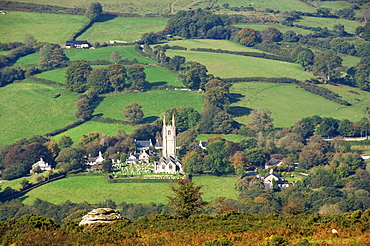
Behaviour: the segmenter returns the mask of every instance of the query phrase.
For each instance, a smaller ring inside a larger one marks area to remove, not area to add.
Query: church
[[[156,146],[156,149],[162,149],[162,156],[159,162],[154,162],[154,173],[169,173],[173,174],[177,173],[182,172],[182,164],[180,159],[176,155],[176,151],[179,147],[176,146],[176,129],[174,116],[172,116],[172,120],[170,125],[166,125],[165,116],[163,119],[162,142],[162,146]]]

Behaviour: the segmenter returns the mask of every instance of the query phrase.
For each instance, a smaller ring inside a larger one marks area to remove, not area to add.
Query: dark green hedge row
[[[82,120],[79,120],[75,122],[60,129],[55,130],[49,133],[45,134],[45,136],[54,136],[66,131],[73,128],[78,126],[86,122]]]
[[[109,118],[104,118],[99,116],[95,116],[91,121],[103,123],[115,124],[124,125],[128,123],[128,122],[122,120],[118,120]]]
[[[22,57],[33,53],[36,51],[34,48],[24,46],[20,46],[11,50],[5,55],[0,55],[0,68],[8,66],[12,66],[18,59]]]
[[[301,82],[297,80],[292,78],[284,77],[279,78],[277,77],[273,77],[269,78],[265,77],[242,77],[240,78],[222,78],[223,81],[229,83],[249,82],[259,82],[278,83],[289,83],[298,84]]]
[[[235,55],[248,56],[260,58],[275,60],[283,61],[288,62],[293,62],[293,60],[291,58],[287,57],[269,54],[256,52],[243,52],[224,50],[220,49],[202,48],[192,48],[191,51],[200,51],[205,52],[220,53],[231,54]]]
[[[51,85],[55,86],[64,87],[64,85],[56,82],[54,81],[49,80],[41,78],[38,78],[34,76],[29,75],[28,77],[27,75],[27,79],[28,79],[33,82],[43,83],[44,84]]]
[[[80,15],[84,15],[86,10],[82,8],[70,8],[57,6],[49,5],[44,5],[31,3],[27,3],[10,1],[0,1],[0,9],[5,10],[15,11],[32,12],[42,13],[57,14],[61,14]]]
[[[22,44],[24,43],[18,42],[2,43],[0,41],[0,50],[3,51],[11,50],[17,48],[24,45]]]
[[[311,83],[303,82],[299,83],[300,87],[309,92],[323,97],[326,99],[330,100],[339,104],[347,106],[351,106],[352,105],[348,102],[342,99],[340,99],[340,96],[326,88],[317,86]]]
[[[89,20],[87,23],[71,36],[69,41],[70,41],[74,40],[80,36],[91,27],[94,22],[93,20]]]
[[[109,176],[109,175],[105,175],[107,183],[176,183],[177,181],[177,179],[127,179],[114,179]]]

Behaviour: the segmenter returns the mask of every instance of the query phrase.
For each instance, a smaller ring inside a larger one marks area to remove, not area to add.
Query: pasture
[[[99,1],[102,5],[104,11],[114,12],[118,12],[134,14],[139,14],[143,15],[148,14],[164,14],[175,13],[180,10],[185,10],[192,6],[194,6],[199,3],[192,0],[183,0],[179,1],[163,0],[158,1],[146,0],[135,1],[127,0],[101,0]],[[66,0],[62,1],[58,0],[19,0],[19,2],[32,2],[38,4],[46,4],[67,7],[73,8],[75,7],[86,8],[86,5],[91,1],[80,1]]]
[[[0,138],[0,146],[12,143],[16,140],[22,138],[27,138],[33,135],[38,134],[42,135],[72,123],[75,121],[74,113],[75,109],[75,103],[79,96],[70,92],[67,89],[33,82],[29,82],[26,80],[22,82],[10,84],[0,89],[0,105],[1,109],[0,118],[1,125]],[[57,93],[61,93],[60,98],[52,98]]]
[[[232,51],[251,52],[257,52],[262,53],[263,51],[256,49],[248,47],[243,46],[235,42],[227,40],[202,39],[186,39],[182,40],[177,40],[173,41],[165,42],[162,44],[167,44],[170,46],[180,46],[185,47],[189,49],[196,48],[203,48],[220,49]]]
[[[165,204],[167,202],[165,197],[172,194],[169,183],[107,183],[103,176],[76,176],[55,181],[36,188],[23,196],[24,204],[31,205],[37,197],[38,198],[56,204],[69,200],[74,203],[81,203],[85,201],[89,203],[94,204],[110,199],[117,203],[125,202],[128,203],[143,203],[147,204],[152,202]],[[201,184],[205,186],[200,190],[204,193],[203,198],[206,201],[210,201],[215,198],[220,196],[233,199],[237,199],[237,194],[235,189],[236,177],[226,177],[202,176],[200,177],[194,177],[193,180],[197,186]]]
[[[154,90],[152,91],[125,93],[117,93],[107,94],[103,100],[95,110],[94,114],[102,114],[103,117],[121,120],[123,120],[122,115],[122,111],[126,105],[135,102],[142,106],[142,109],[144,113],[144,123],[150,123],[158,119],[163,112],[170,108],[175,108],[180,106],[191,107],[200,112],[203,105],[203,98],[199,92],[175,90]]]
[[[188,51],[178,50],[167,50],[166,54],[171,57],[178,55],[186,57],[187,61],[196,61],[205,65],[210,73],[221,78],[244,77],[288,77],[303,80],[309,79],[313,77],[311,73],[303,71],[301,66],[297,64],[280,61],[259,58],[242,56],[236,55],[205,52]]]
[[[318,6],[318,4],[313,1],[309,0],[307,2],[315,6],[322,8],[327,8],[333,11],[334,10],[339,10],[347,8],[350,8],[351,3],[346,1],[320,1]]]
[[[19,58],[21,59],[18,59],[16,64],[14,65],[20,65],[22,67],[26,67],[30,65],[38,65],[38,60],[39,62],[40,56],[41,56],[39,52],[37,52],[32,54]]]
[[[283,33],[287,32],[288,31],[293,31],[298,34],[306,35],[312,32],[312,31],[296,27],[292,27],[280,25],[272,25],[254,24],[250,24],[246,23],[244,24],[240,24],[232,25],[239,28],[241,28],[248,27],[253,29],[261,31],[267,28],[268,27],[274,27],[281,31]]]
[[[225,0],[218,0],[217,5],[221,6],[225,3],[229,3],[231,8],[232,7],[238,7],[242,6],[249,7],[253,7],[257,9],[271,8],[272,9],[283,11],[290,11],[292,10],[306,12],[314,12],[315,9],[298,0],[286,0],[282,1],[268,0],[256,0],[247,2],[243,0],[235,0],[231,1]]]
[[[76,144],[80,141],[80,140],[85,133],[85,135],[91,132],[100,132],[105,134],[109,136],[113,136],[117,134],[119,130],[124,130],[125,134],[129,134],[136,128],[134,127],[129,125],[107,124],[109,123],[93,122],[90,121],[73,128],[68,130],[69,131],[64,132],[52,137],[53,142],[54,141],[59,141],[61,137],[65,135],[71,137],[75,145]]]
[[[307,17],[303,17],[303,19],[296,21],[295,24],[297,24],[305,26],[315,27],[319,27],[323,28],[326,27],[330,30],[332,30],[335,24],[339,24],[344,25],[346,31],[353,34],[355,33],[355,29],[359,26],[363,26],[364,25],[360,23],[355,21],[343,19],[335,18],[327,18],[313,17],[309,17],[305,16]]]
[[[91,28],[90,28],[77,39],[80,40],[87,40],[91,43],[98,42],[107,42],[115,40],[118,41],[132,42],[141,38],[142,34],[150,32],[157,32],[163,30],[167,22],[168,18],[156,17],[117,17],[109,20],[95,22]],[[104,15],[101,17],[104,18]]]
[[[238,108],[238,113],[239,117],[233,118],[237,121],[244,124],[248,124],[248,114],[251,109],[258,107],[265,107],[271,111],[275,127],[288,127],[303,117],[318,115],[322,117],[332,117],[340,120],[346,118],[355,123],[365,116],[364,112],[364,108],[370,104],[370,100],[369,93],[358,89],[345,86],[330,86],[330,89],[341,95],[343,99],[348,101],[354,105],[350,106],[343,106],[318,96],[305,91],[296,85],[290,84],[254,83],[235,83],[230,89],[230,91],[237,101],[231,104],[231,112],[234,108]],[[350,90],[357,91],[359,95],[347,92]],[[360,99],[359,103],[354,98]],[[241,115],[244,110],[245,115]]]
[[[60,68],[62,69],[57,69],[48,71],[38,74],[35,75],[35,77],[50,80],[61,84],[65,84],[65,79],[66,81],[65,74],[66,68]]]
[[[93,61],[98,59],[103,60],[110,60],[110,56],[113,51],[117,51],[121,56],[123,58],[121,59],[126,58],[129,60],[136,58],[139,62],[143,63],[147,63],[151,64],[155,63],[154,61],[148,58],[140,56],[139,54],[134,51],[134,47],[132,46],[109,46],[111,47],[106,47],[94,49],[69,49],[65,50],[65,53],[70,60],[72,61],[76,60],[80,60]]]
[[[48,42],[63,45],[69,39],[71,35],[82,27],[88,20],[85,16],[69,15],[60,15],[41,13],[17,12],[10,12],[4,15],[0,15],[0,22],[1,26],[0,35],[0,42],[6,43],[9,42],[21,42],[26,34],[32,34],[40,42]]]

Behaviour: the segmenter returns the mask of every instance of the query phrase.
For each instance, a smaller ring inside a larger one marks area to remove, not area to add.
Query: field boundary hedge
[[[114,179],[109,175],[105,175],[105,180],[106,178],[107,183],[173,183],[177,182],[178,178],[174,179],[149,179],[151,178],[143,179],[132,179],[128,178],[122,179]]]
[[[38,78],[34,76],[30,75],[26,77],[28,79],[33,82],[43,83],[44,84],[56,86],[60,87],[64,87],[64,85],[56,82],[54,81],[49,80],[41,78]]]
[[[73,8],[63,7],[52,5],[44,5],[32,3],[28,3],[9,1],[0,1],[0,8],[3,10],[13,11],[32,12],[42,13],[55,14],[59,14],[80,15],[84,15],[86,10],[82,8]]]
[[[312,83],[305,81],[300,81],[292,78],[282,77],[273,77],[269,78],[263,77],[245,77],[241,78],[222,78],[223,81],[229,83],[253,82],[279,83],[288,83],[295,84],[299,86],[306,91],[324,98],[344,106],[351,106],[351,103],[342,99],[341,100],[341,96],[326,88],[322,87],[320,87]]]

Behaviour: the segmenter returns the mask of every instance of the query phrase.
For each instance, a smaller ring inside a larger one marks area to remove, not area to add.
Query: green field
[[[288,77],[300,80],[310,79],[314,76],[308,72],[303,71],[300,65],[291,63],[273,60],[235,55],[227,54],[222,54],[206,52],[187,51],[179,50],[167,50],[167,55],[171,57],[177,55],[186,57],[187,61],[196,61],[205,65],[210,73],[221,78],[242,77]]]
[[[327,8],[331,10],[339,10],[347,8],[350,8],[351,3],[346,1],[320,1],[319,7],[322,8]],[[318,6],[316,5],[318,4],[313,1],[306,1],[309,3],[315,6]]]
[[[361,59],[361,58],[353,56],[345,55],[341,55],[342,60],[343,58],[342,64],[343,66],[348,67],[353,67],[357,66]]]
[[[234,118],[239,122],[245,124],[248,122],[248,115],[249,110],[258,107],[266,107],[271,111],[275,127],[288,127],[303,117],[318,115],[322,117],[333,117],[341,120],[345,118],[355,122],[366,116],[363,112],[365,107],[370,104],[370,97],[369,93],[358,89],[345,86],[340,86],[336,87],[330,86],[330,89],[341,95],[343,99],[348,101],[354,105],[350,106],[343,106],[325,99],[319,96],[307,92],[295,85],[287,84],[257,83],[237,83],[230,88],[230,92],[237,96],[239,100],[231,105],[231,112],[234,107],[238,107],[238,112],[245,110],[246,115]],[[359,95],[349,93],[348,90],[358,91]],[[360,102],[353,99],[360,98]]]
[[[69,130],[53,137],[52,140],[55,141],[59,141],[61,137],[65,135],[71,137],[75,145],[79,142],[82,137],[82,135],[87,134],[91,132],[101,132],[109,136],[113,136],[117,134],[119,130],[124,130],[126,134],[130,134],[135,128],[135,127],[128,125],[121,125],[104,123],[96,122],[87,122],[83,124]]]
[[[272,25],[254,24],[250,24],[246,23],[244,24],[240,24],[232,25],[239,28],[241,28],[248,27],[253,29],[261,31],[267,28],[268,27],[274,27],[278,29],[283,33],[287,32],[288,31],[293,31],[298,34],[306,35],[310,33],[312,33],[312,31],[296,27],[292,27],[280,25]]]
[[[14,65],[19,65],[23,67],[25,67],[31,65],[38,65],[38,62],[40,58],[40,53],[38,52],[19,58],[21,59],[18,59],[16,64]]]
[[[109,20],[101,22],[95,22],[91,28],[90,28],[77,39],[80,40],[87,40],[91,43],[98,42],[121,41],[130,42],[140,39],[143,33],[153,32],[157,32],[163,30],[168,20],[167,18],[157,17],[116,17],[116,18]]]
[[[26,138],[36,134],[42,135],[72,123],[75,121],[74,113],[75,109],[75,103],[78,99],[78,95],[74,94],[63,88],[26,81],[19,83],[14,83],[1,88],[0,91],[0,120],[1,124],[0,139],[0,146],[12,143],[16,140],[24,137]],[[62,93],[61,97],[57,98],[52,97],[57,93]]]
[[[314,27],[320,27],[322,28],[326,27],[330,30],[332,30],[334,25],[336,24],[340,24],[344,25],[346,31],[353,34],[355,33],[355,29],[359,26],[363,26],[364,25],[358,22],[344,19],[329,18],[311,17],[302,17],[304,18],[294,23],[300,25]]]
[[[49,71],[44,72],[40,74],[36,74],[35,77],[50,80],[61,84],[65,84],[65,80],[66,80],[65,76],[65,72],[66,68],[60,68],[62,69],[57,69]]]
[[[24,197],[24,204],[33,204],[33,201],[37,198],[56,204],[62,203],[67,200],[76,203],[86,202],[94,204],[110,199],[118,203],[124,202],[129,203],[143,203],[147,204],[151,202],[157,203],[166,203],[166,196],[172,194],[169,183],[107,183],[103,176],[78,176],[59,180],[46,184],[27,193]],[[204,194],[203,199],[210,202],[213,198],[221,196],[233,199],[237,199],[237,195],[235,189],[236,177],[224,177],[204,176],[202,177],[194,177],[193,180],[197,185],[201,184],[205,186],[201,189]]]
[[[225,40],[203,39],[186,39],[182,40],[171,41],[163,43],[163,44],[167,44],[170,46],[176,46],[174,45],[185,47],[189,49],[194,48],[203,48],[220,49],[233,51],[252,52],[257,52],[261,53],[264,52],[257,49],[246,47],[232,41]]]
[[[218,0],[217,5],[221,6],[225,3],[229,3],[231,8],[232,7],[238,7],[242,6],[249,7],[247,6],[253,7],[257,9],[266,8],[270,8],[282,11],[288,11],[293,10],[307,12],[314,12],[314,8],[313,8],[298,0],[285,0],[281,1],[271,0],[256,0],[252,1],[236,0],[231,1],[225,0]]]
[[[241,135],[233,134],[200,134],[197,136],[197,140],[199,140],[205,142],[210,138],[216,136],[221,137],[229,141],[231,141],[236,143],[240,142],[244,139],[250,138]]]
[[[56,44],[64,45],[71,35],[82,27],[88,20],[85,16],[71,15],[57,15],[40,13],[18,12],[8,12],[4,15],[0,15],[0,42],[6,43],[9,42],[21,42],[26,34],[32,34],[38,41],[43,42],[58,43]]]
[[[82,60],[93,61],[98,59],[103,60],[110,60],[110,56],[113,51],[117,51],[121,56],[123,60],[123,58],[127,58],[129,60],[133,60],[131,59],[136,58],[139,62],[144,63],[154,63],[154,61],[148,58],[140,56],[139,54],[134,51],[134,47],[132,46],[110,46],[112,47],[107,47],[95,49],[73,49],[65,50],[65,52],[68,58],[73,61],[74,60]]]
[[[183,83],[177,77],[177,76],[165,68],[161,67],[151,66],[145,66],[145,72],[147,76],[146,78],[148,82],[149,82],[151,86],[159,86],[166,85],[178,87],[184,87]]]
[[[170,108],[175,108],[181,106],[191,107],[195,109],[200,113],[203,105],[203,99],[199,93],[195,92],[175,90],[156,90],[158,91],[137,92],[131,93],[111,94],[107,95],[94,112],[96,114],[103,114],[103,117],[122,120],[122,111],[127,104],[135,102],[142,106],[142,109],[144,113],[144,122],[152,122],[157,119],[166,110]]]
[[[186,10],[193,5],[199,7],[197,2],[193,0],[179,0],[175,1],[167,0],[154,1],[150,0],[142,0],[138,1],[126,0],[102,0],[98,1],[102,4],[104,11],[115,12],[129,13],[136,14],[164,14],[175,13],[180,10]],[[19,0],[19,2],[30,2],[38,4],[46,4],[67,7],[73,8],[75,7],[86,8],[86,5],[92,2],[86,0],[82,1],[64,0],[65,1],[55,0]]]

